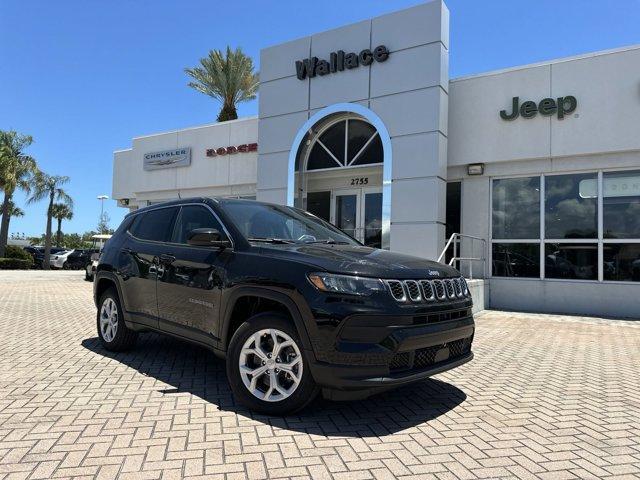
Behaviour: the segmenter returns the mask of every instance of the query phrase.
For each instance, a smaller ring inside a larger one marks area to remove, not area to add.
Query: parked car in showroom
[[[140,331],[159,331],[209,348],[218,356],[226,359],[227,376],[236,399],[253,410],[271,414],[287,414],[302,409],[320,393],[331,399],[355,399],[419,380],[461,365],[473,359],[471,348],[475,329],[470,291],[459,272],[448,266],[419,258],[365,246],[316,216],[295,208],[247,200],[196,198],[179,200],[144,208],[128,214],[102,252],[95,275],[94,297],[97,308],[97,328],[100,341],[107,350],[119,351],[133,347]]]

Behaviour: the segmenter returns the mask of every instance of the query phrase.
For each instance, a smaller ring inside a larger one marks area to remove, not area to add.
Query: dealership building
[[[444,3],[435,1],[263,49],[260,58],[259,115],[249,118],[133,138],[132,148],[114,152],[113,195],[120,206],[132,209],[179,197],[204,196],[240,197],[299,206],[327,220],[368,245],[454,263],[468,277],[475,279],[477,304],[506,309],[640,318],[640,45],[458,78],[449,79],[449,13]]]

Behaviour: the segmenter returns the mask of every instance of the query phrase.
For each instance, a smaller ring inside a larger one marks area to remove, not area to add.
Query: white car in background
[[[74,252],[74,248],[70,250],[66,250],[50,255],[50,267],[53,268],[61,269],[65,268],[65,264],[69,255]]]
[[[98,252],[101,252],[103,247],[107,240],[111,238],[112,235],[108,234],[98,234],[92,236],[93,242],[92,250],[97,250],[97,252],[92,254],[91,257],[91,261],[87,264],[85,272],[85,280],[89,281],[93,281],[98,263],[100,255]]]

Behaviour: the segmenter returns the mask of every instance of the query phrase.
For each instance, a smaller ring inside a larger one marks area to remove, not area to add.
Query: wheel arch
[[[293,323],[303,344],[305,350],[312,350],[309,334],[302,316],[294,300],[284,293],[264,288],[248,287],[244,287],[235,290],[231,293],[226,302],[226,307],[222,316],[221,335],[221,347],[226,352],[232,336],[235,331],[244,319],[234,318],[234,311],[237,315],[237,307],[241,305],[247,299],[265,300],[272,303],[267,303],[267,305],[275,303],[281,307],[281,311],[289,316]],[[253,313],[262,313],[265,311],[280,311],[277,309],[270,310],[259,310]]]
[[[97,307],[101,296],[106,290],[112,287],[116,289],[120,303],[124,312],[126,310],[120,286],[117,277],[113,273],[106,271],[99,271],[94,274],[94,300]]]

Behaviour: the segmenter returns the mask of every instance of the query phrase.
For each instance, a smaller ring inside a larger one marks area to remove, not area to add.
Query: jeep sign
[[[519,97],[513,97],[512,102],[512,110],[510,114],[505,110],[500,111],[500,117],[504,120],[513,120],[520,116],[524,118],[534,118],[538,112],[542,115],[547,116],[557,114],[557,119],[562,120],[566,114],[572,113],[577,107],[577,99],[573,96],[566,96],[555,99],[551,98],[544,98],[537,104],[532,101],[526,101],[519,105]]]

